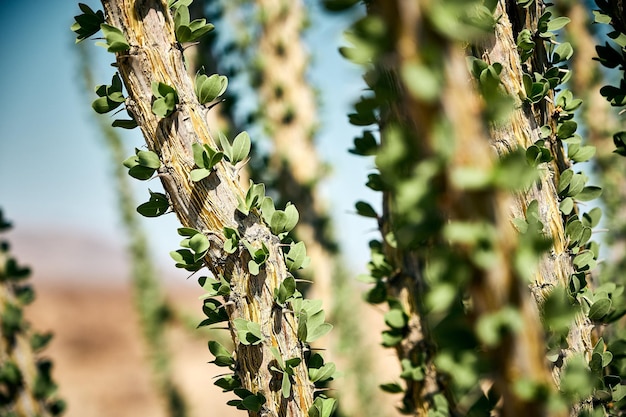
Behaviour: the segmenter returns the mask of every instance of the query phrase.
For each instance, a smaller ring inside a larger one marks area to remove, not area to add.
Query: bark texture
[[[536,30],[537,19],[543,13],[543,6],[538,2],[527,10],[518,8],[514,1],[499,1],[495,14],[502,17],[497,21],[494,40],[485,45],[481,58],[490,63],[498,62],[502,64],[501,83],[509,97],[515,100],[514,109],[509,116],[507,122],[491,126],[491,143],[501,157],[517,147],[527,148],[540,139],[539,130],[542,125],[549,125],[556,132],[555,110],[552,97],[532,106],[524,105],[520,99],[526,95],[522,81],[522,66],[516,45],[514,27],[520,28],[520,24],[532,30]],[[549,145],[555,160],[546,165],[540,182],[524,193],[518,194],[509,210],[509,217],[514,218],[524,217],[526,208],[533,199],[539,203],[539,215],[546,234],[552,238],[553,246],[550,254],[542,257],[534,276],[531,287],[536,303],[541,306],[550,292],[557,286],[568,288],[570,278],[574,271],[571,252],[568,248],[569,242],[565,232],[564,218],[559,208],[559,199],[556,187],[561,172],[570,167],[564,152],[563,144],[552,137]],[[574,353],[589,352],[592,348],[591,332],[593,325],[586,316],[579,315],[571,329],[567,339],[569,347],[562,352],[563,357],[567,357]],[[531,71],[544,71],[548,61],[547,54],[539,42]],[[554,366],[553,370],[555,383],[559,384],[560,366]]]
[[[127,53],[117,55],[117,64],[128,93],[127,107],[139,124],[149,149],[159,155],[161,162],[160,176],[174,211],[183,226],[193,228],[207,234],[212,244],[205,259],[212,273],[230,277],[231,291],[226,303],[231,332],[236,345],[236,371],[243,387],[254,393],[260,393],[268,399],[258,413],[250,412],[253,416],[306,416],[313,400],[313,386],[309,380],[304,360],[294,370],[292,396],[283,399],[275,374],[270,369],[273,357],[269,348],[276,347],[284,359],[303,358],[303,345],[296,336],[297,323],[291,311],[285,312],[274,303],[274,291],[287,276],[287,272],[278,238],[270,233],[255,209],[245,218],[237,211],[238,197],[244,198],[244,192],[231,168],[223,162],[218,164],[210,176],[197,183],[190,181],[189,173],[194,166],[191,145],[195,142],[217,147],[206,122],[206,109],[199,104],[195,96],[193,86],[184,66],[181,49],[174,36],[172,18],[162,2],[153,0],[143,1],[120,0],[116,1],[103,1],[107,23],[121,29],[131,47]],[[249,274],[247,267],[249,256],[242,249],[229,256],[223,250],[223,227],[237,229],[242,237],[258,248],[264,243],[269,249],[269,258],[257,277]],[[179,98],[176,112],[162,120],[151,112],[151,82],[162,82],[176,88]],[[242,318],[259,324],[265,340],[257,345],[240,344],[232,323],[235,318]]]
[[[522,398],[514,388],[516,381],[525,378],[545,387],[552,386],[550,372],[545,356],[545,339],[537,307],[524,280],[514,266],[515,252],[518,248],[517,233],[511,225],[512,215],[520,216],[530,200],[527,196],[514,198],[505,191],[494,189],[471,190],[458,186],[454,178],[455,170],[490,172],[497,160],[492,145],[503,155],[519,146],[505,141],[527,137],[536,131],[527,126],[535,121],[521,110],[512,115],[511,125],[505,133],[494,128],[490,130],[483,122],[480,100],[470,80],[463,47],[431,27],[428,20],[429,2],[371,1],[369,13],[383,19],[392,43],[390,52],[379,59],[390,74],[387,78],[397,80],[395,101],[389,104],[389,118],[402,123],[411,134],[415,154],[426,159],[442,151],[440,124],[448,126],[450,154],[446,167],[433,182],[433,188],[442,188],[436,192],[437,206],[443,222],[486,222],[495,232],[492,263],[486,270],[472,261],[472,247],[453,243],[451,248],[470,269],[469,293],[472,301],[470,325],[475,326],[478,319],[512,307],[519,313],[520,327],[497,346],[484,349],[493,366],[490,373],[495,389],[502,396],[501,416],[548,415],[546,404]],[[399,280],[392,290],[397,294],[408,294],[401,299],[411,317],[410,333],[397,349],[400,358],[409,357],[413,349],[424,349],[424,344],[436,347],[436,341],[429,340],[428,330],[421,312],[414,306],[424,304],[419,298],[425,285],[423,274],[424,265],[428,258],[406,261],[416,256],[406,253],[401,256],[402,275],[409,276],[409,280]],[[432,65],[433,60],[443,67],[443,86],[437,98],[424,99],[404,84],[407,77],[400,71],[412,65]],[[563,265],[551,263],[550,276],[558,275],[565,284],[572,270],[569,256],[564,251],[565,240],[554,185],[550,179],[542,190],[549,202],[544,204],[543,210],[553,209],[551,218],[546,221],[560,246],[557,259],[566,258]],[[504,2],[500,2],[496,16],[501,16],[491,46],[502,54],[497,59],[494,51],[492,62],[501,62],[505,66],[520,66],[515,44],[508,42],[511,27]],[[425,379],[409,387],[415,415],[426,416],[431,405],[427,402],[432,393],[442,389],[435,365],[430,361]],[[387,210],[382,217],[394,227],[394,199],[386,198]],[[509,93],[518,94],[522,73],[515,73],[506,82],[518,87]],[[385,135],[385,125],[391,120],[383,119],[383,148]],[[433,58],[432,48],[437,49],[440,58]],[[398,254],[388,248],[388,252],[398,260]],[[511,207],[518,207],[519,212],[511,213]],[[447,243],[433,242],[435,246]]]

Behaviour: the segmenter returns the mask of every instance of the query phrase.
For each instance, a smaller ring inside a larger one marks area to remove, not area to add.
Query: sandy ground
[[[44,353],[54,360],[53,376],[60,387],[60,395],[69,403],[65,417],[132,417],[143,416],[158,417],[165,416],[163,405],[155,392],[146,358],[146,350],[140,335],[137,319],[132,307],[130,291],[121,286],[98,288],[56,285],[37,286],[37,300],[27,308],[27,317],[39,331],[54,331],[54,338]],[[192,416],[224,416],[241,414],[225,404],[232,394],[223,394],[220,389],[213,385],[213,376],[224,371],[206,362],[213,360],[207,348],[207,338],[198,331],[176,326],[168,334],[168,341],[173,357],[174,377],[188,401]],[[168,296],[177,309],[200,317],[200,304],[197,300],[197,291],[178,291]]]

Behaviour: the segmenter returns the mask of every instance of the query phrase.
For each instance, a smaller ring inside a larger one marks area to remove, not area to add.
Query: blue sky
[[[116,200],[110,175],[112,168],[108,153],[96,125],[90,106],[94,94],[82,92],[73,35],[69,28],[79,10],[75,1],[34,0],[17,2],[0,0],[0,47],[4,54],[0,84],[3,99],[0,104],[0,206],[18,228],[61,231],[65,234],[86,234],[121,245],[125,243],[118,238],[123,235],[116,209]],[[348,124],[346,115],[363,86],[358,69],[341,58],[337,51],[345,24],[341,17],[322,15],[316,2],[310,2],[312,9],[312,25],[307,37],[313,56],[312,82],[321,92],[321,128],[318,140],[321,156],[332,166],[332,174],[323,189],[331,206],[339,237],[350,236],[343,249],[350,269],[363,269],[368,257],[367,241],[374,235],[375,222],[352,215],[354,202],[361,198],[375,203],[379,198],[364,186],[366,175],[373,163],[346,153],[358,131]],[[156,258],[171,266],[167,253],[177,247],[179,239],[176,233],[177,221],[173,215],[145,221]],[[113,71],[108,65],[114,57],[92,43],[91,47],[98,64],[94,71],[98,83],[109,83]],[[143,142],[137,130],[126,134],[129,156],[134,146],[141,146]],[[136,198],[147,199],[147,184],[137,184]],[[84,1],[94,8],[100,8],[100,3],[93,1]]]

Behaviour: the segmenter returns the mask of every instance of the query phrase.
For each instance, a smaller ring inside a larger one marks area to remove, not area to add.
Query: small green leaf
[[[103,23],[100,26],[106,41],[107,49],[108,52],[117,53],[126,51],[130,49],[130,47],[122,31],[116,27]]]
[[[571,58],[573,54],[573,48],[569,42],[565,42],[558,45],[555,49],[553,53],[553,64],[556,64],[560,62],[565,61]]]
[[[357,214],[358,214],[365,217],[378,218],[378,215],[371,205],[367,203],[362,201],[358,201],[355,205],[356,211],[357,209]]]
[[[379,386],[382,391],[394,394],[395,393],[399,393],[404,392],[404,389],[397,383],[385,383],[387,384],[383,384],[379,385]]]
[[[228,80],[226,76],[215,74],[208,76],[202,74],[195,77],[195,92],[200,104],[205,104],[213,101],[224,93],[228,85]]]
[[[284,305],[292,297],[293,297],[296,291],[296,284],[295,280],[292,276],[288,276],[280,285],[279,288],[275,290],[275,296],[276,302],[280,305]]]
[[[567,17],[558,17],[553,19],[552,19],[548,22],[547,26],[547,30],[550,31],[556,31],[562,28],[572,21]]]
[[[600,320],[606,316],[610,311],[612,305],[612,301],[608,298],[601,298],[592,304],[589,310],[588,316],[591,320],[596,321]]]
[[[207,169],[201,168],[199,169],[193,169],[190,173],[190,178],[192,182],[198,182],[207,177],[213,172]]]
[[[602,189],[601,187],[593,186],[585,186],[582,191],[578,193],[574,196],[577,200],[582,201],[588,201],[593,200],[599,197],[602,193]]]
[[[215,360],[211,362],[221,367],[229,367],[235,364],[234,358],[233,358],[231,353],[223,346],[219,343],[215,341],[209,341],[208,346],[211,353],[215,356]]]
[[[209,240],[208,240],[207,236],[201,233],[197,233],[189,239],[189,246],[195,253],[194,255],[195,261],[202,259],[208,250],[210,246]]]
[[[246,159],[250,151],[251,145],[251,141],[248,132],[244,131],[235,137],[232,146],[232,150],[230,155],[228,155],[229,161],[234,165]]]
[[[563,199],[560,204],[559,206],[560,210],[564,215],[568,215],[572,212],[574,205],[574,200],[570,197],[566,197],[568,198]]]
[[[296,243],[292,243],[288,252],[285,258],[286,264],[289,271],[293,272],[301,268],[306,268],[310,262],[310,258],[306,254],[306,248],[304,242],[300,242]]]
[[[157,217],[161,215],[166,213],[169,208],[169,202],[166,195],[161,193],[154,193],[150,191],[150,197],[149,201],[137,207],[137,212],[142,215],[146,217]]]
[[[96,33],[100,30],[100,25],[105,22],[104,13],[100,10],[94,12],[88,5],[81,3],[77,3],[83,14],[74,17],[75,23],[71,25],[71,30],[77,34],[76,44],[88,38]]]

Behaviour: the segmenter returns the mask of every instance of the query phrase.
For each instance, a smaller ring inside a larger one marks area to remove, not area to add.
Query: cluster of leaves
[[[1,356],[9,359],[0,364],[0,415],[13,415],[16,406],[20,397],[24,395],[31,396],[51,415],[56,416],[62,414],[65,408],[65,402],[57,397],[56,393],[57,387],[51,377],[51,372],[52,363],[46,359],[37,359],[33,365],[35,376],[31,387],[26,385],[24,372],[30,372],[29,367],[24,367],[23,358],[28,358],[29,354],[21,349],[29,349],[35,354],[45,348],[52,337],[51,333],[40,334],[32,331],[23,316],[22,308],[33,301],[35,296],[33,288],[24,282],[30,274],[30,269],[20,265],[10,254],[10,244],[3,239],[0,243],[0,286],[4,287],[3,291],[6,296],[0,306],[0,336],[3,340],[0,344],[7,349]],[[2,210],[0,210],[0,232],[6,232],[11,228],[11,224],[4,218]],[[30,344],[18,343],[20,338],[27,340]]]
[[[600,92],[614,107],[626,107],[626,27],[624,24],[624,11],[622,3],[603,0],[595,0],[599,10],[594,11],[595,21],[598,23],[611,25],[612,29],[607,35],[611,40],[611,43],[605,41],[605,45],[596,45],[596,51],[598,55],[596,59],[604,66],[608,68],[618,68],[622,71],[619,85],[607,85],[601,88]],[[620,155],[626,156],[626,132],[621,131],[614,134],[613,138],[616,148],[615,152]]]
[[[210,32],[214,29],[214,25],[206,22],[206,19],[196,19],[192,21],[190,19],[189,7],[194,0],[168,0],[168,7],[172,9],[174,16],[175,32],[177,40],[181,43],[194,42]]]

